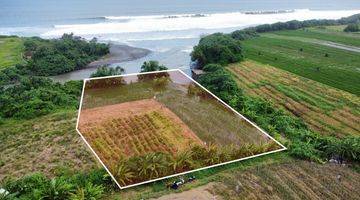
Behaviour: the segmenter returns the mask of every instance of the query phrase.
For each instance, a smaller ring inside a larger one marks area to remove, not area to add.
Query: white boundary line
[[[170,70],[156,71],[149,72],[133,73],[121,75],[108,76],[104,77],[87,78],[83,80],[83,85],[78,114],[76,126],[76,130],[89,148],[115,182],[120,189],[124,189],[153,182],[177,176],[195,172],[224,165],[257,157],[274,153],[286,150],[287,148],[251,121],[238,112],[200,84],[181,70],[179,69],[168,69]],[[249,123],[259,130],[268,137],[283,148],[250,156],[238,159],[217,164],[188,171],[171,175],[158,178],[138,183],[125,186],[121,186],[96,153],[78,129],[82,104],[84,96],[85,85],[87,81],[92,80],[112,78],[146,74],[150,74],[162,72],[172,72],[174,71],[178,71],[200,87],[213,96],[217,100],[231,110],[244,119]]]

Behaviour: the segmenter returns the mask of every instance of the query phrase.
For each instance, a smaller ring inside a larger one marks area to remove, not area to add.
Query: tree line
[[[267,24],[259,25],[257,26],[244,29],[244,31],[253,31],[259,33],[284,30],[295,30],[299,29],[304,28],[319,26],[326,26],[341,25],[356,24],[360,22],[360,14],[356,14],[351,16],[342,18],[337,20],[322,19],[316,20],[317,19],[301,21],[295,20],[294,20],[286,22],[280,22],[271,24]]]

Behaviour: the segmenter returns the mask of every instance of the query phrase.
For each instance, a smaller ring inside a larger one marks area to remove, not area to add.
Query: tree
[[[352,24],[347,25],[344,30],[344,32],[359,32],[360,30],[359,24],[352,23]]]
[[[118,66],[114,68],[105,66],[104,64],[103,66],[102,66],[98,68],[97,68],[96,72],[93,73],[89,76],[92,77],[100,77],[109,76],[120,75],[126,71],[122,68],[123,67]]]
[[[141,72],[146,72],[157,71],[161,71],[169,69],[163,65],[160,65],[158,61],[154,61],[152,60],[150,61],[144,62],[142,66],[141,67]]]
[[[190,151],[183,151],[181,152],[176,154],[171,160],[169,164],[171,168],[172,168],[174,172],[180,172],[191,169],[192,168],[194,163],[193,164],[192,157],[192,152]]]
[[[204,37],[200,39],[199,44],[195,46],[191,54],[192,61],[197,61],[199,66],[202,68],[206,65],[211,63],[215,63],[223,65],[240,61],[243,59],[243,54],[241,45],[239,40],[237,40],[228,35],[220,33],[216,33]]]
[[[134,174],[131,170],[129,166],[128,166],[126,162],[128,161],[123,158],[119,160],[118,164],[115,169],[115,176],[118,182],[123,185],[126,185],[126,183],[130,182],[133,177],[134,179]]]

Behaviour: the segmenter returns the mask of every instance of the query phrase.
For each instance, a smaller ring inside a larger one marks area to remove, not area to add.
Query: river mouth
[[[199,38],[193,38],[189,39],[180,39],[165,41],[144,41],[134,42],[127,44],[111,42],[110,53],[103,58],[93,62],[83,69],[78,70],[50,77],[55,81],[64,82],[71,80],[80,80],[91,77],[89,76],[96,71],[98,67],[105,65],[112,67],[120,66],[125,70],[124,74],[137,73],[141,71],[141,67],[144,62],[152,60],[155,60],[170,69],[180,69],[190,76],[191,72],[190,68],[191,62],[190,51],[191,53],[193,46],[197,44]]]

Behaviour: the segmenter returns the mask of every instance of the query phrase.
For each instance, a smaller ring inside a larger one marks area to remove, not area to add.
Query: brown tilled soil
[[[258,96],[273,101],[277,107],[283,108],[290,113],[303,119],[306,124],[314,131],[327,135],[345,136],[346,135],[358,135],[360,130],[359,121],[360,120],[359,111],[360,99],[356,96],[348,93],[287,72],[268,65],[264,65],[253,61],[246,61],[239,64],[230,65],[228,69],[235,75],[238,85],[247,93],[253,96]],[[287,92],[282,91],[279,86],[283,87]],[[299,99],[300,94],[303,99]],[[295,95],[299,96],[296,99]]]
[[[170,110],[162,104],[154,99],[144,99],[146,100],[141,100],[112,105],[100,107],[89,109],[85,109],[81,111],[79,123],[79,130],[84,131],[89,130],[87,126],[101,123],[105,121],[120,117],[124,118],[135,115],[140,115],[145,113],[149,113],[153,111],[159,112],[163,114],[167,117],[173,122],[177,125],[181,127],[182,132],[178,133],[188,138],[192,139],[199,144],[203,144],[203,143],[191,129],[177,116]]]
[[[320,164],[304,161],[292,161],[278,164],[272,164],[267,166],[257,167],[243,171],[234,172],[228,176],[224,176],[223,180],[215,185],[212,192],[230,200],[241,199],[358,199],[360,194],[360,174],[347,166],[335,164]]]

